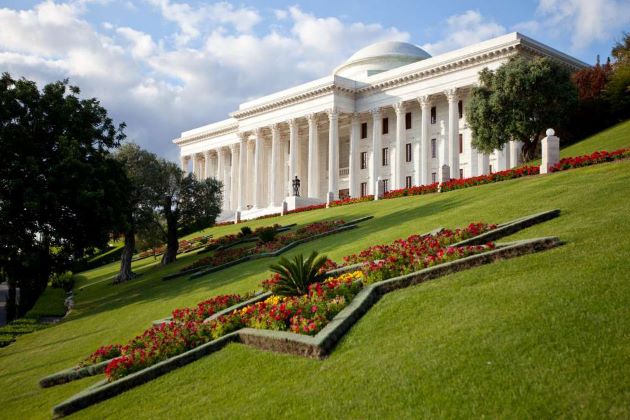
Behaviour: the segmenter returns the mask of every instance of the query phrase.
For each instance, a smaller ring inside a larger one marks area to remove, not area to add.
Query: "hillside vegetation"
[[[479,417],[630,417],[630,361],[628,357],[630,322],[630,220],[630,162],[622,161],[543,176],[535,176],[446,193],[365,203],[250,222],[251,228],[272,224],[306,223],[331,218],[351,219],[371,214],[375,217],[355,229],[298,246],[286,256],[317,250],[336,260],[365,247],[441,227],[458,227],[474,221],[497,223],[556,207],[563,212],[559,218],[528,229],[508,239],[553,235],[567,242],[560,248],[466,271],[384,296],[347,334],[329,358],[322,361],[260,351],[237,344],[140,387],[78,413],[78,418],[233,417]],[[51,407],[102,378],[90,378],[47,389],[38,389],[38,378],[75,364],[102,344],[127,341],[175,308],[189,306],[213,295],[257,290],[272,259],[251,261],[192,281],[182,278],[166,282],[160,279],[200,257],[192,252],[165,269],[150,257],[133,264],[142,277],[120,286],[110,285],[118,267],[116,262],[81,274],[76,286],[76,308],[62,324],[22,337],[0,352],[0,386],[5,390],[0,397],[3,416],[10,418],[49,418]],[[572,155],[630,145],[630,126],[627,122],[573,147]],[[216,236],[237,232],[241,225],[217,227],[205,231]]]

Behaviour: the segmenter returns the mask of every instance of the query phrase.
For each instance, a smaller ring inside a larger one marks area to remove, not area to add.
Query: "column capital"
[[[459,97],[457,88],[456,88],[445,89],[444,93],[446,96],[449,103],[455,102],[455,101],[459,100]]]
[[[234,144],[230,144],[229,146],[231,153],[234,153],[238,144],[236,143],[232,143]]]
[[[417,98],[417,99],[422,109],[424,110],[430,106],[432,105],[431,95],[423,95]]]
[[[211,156],[211,152],[213,151],[209,150],[205,150],[203,153],[204,157],[207,159],[209,159]]]
[[[392,105],[397,115],[405,111],[406,106],[405,105],[404,101],[400,101],[400,102],[395,103]]]
[[[381,108],[379,107],[375,108],[369,110],[371,111],[369,111],[372,115],[373,118],[380,118],[381,114]]]
[[[272,135],[277,135],[279,132],[280,128],[279,123],[274,123],[269,126],[269,127],[271,131]]]
[[[337,108],[335,107],[334,107],[326,110],[329,120],[337,119],[339,115],[339,112]]]
[[[306,117],[310,128],[314,123],[316,125],[318,122],[318,114],[316,113],[310,113],[306,115]]]
[[[297,120],[296,118],[292,118],[287,121],[290,129],[294,128],[295,126],[297,129]]]
[[[360,113],[356,112],[355,112],[351,114],[351,122],[352,124],[361,122],[360,121]]]
[[[247,140],[248,136],[248,132],[238,132],[237,135],[239,138],[240,142],[243,142]]]
[[[187,161],[185,162],[189,161],[191,156],[189,155],[181,155],[180,158],[181,161]]]
[[[254,129],[253,132],[254,135],[256,140],[258,140],[262,135],[262,129],[259,127],[258,127]]]

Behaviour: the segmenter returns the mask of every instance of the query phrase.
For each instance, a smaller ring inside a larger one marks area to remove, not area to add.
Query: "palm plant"
[[[292,260],[282,257],[277,264],[270,265],[270,270],[280,276],[280,279],[274,288],[274,293],[283,296],[290,296],[303,295],[308,293],[308,286],[313,283],[320,282],[326,277],[326,273],[321,270],[327,261],[327,256],[319,256],[317,252],[313,251],[307,259],[301,254],[295,256]]]

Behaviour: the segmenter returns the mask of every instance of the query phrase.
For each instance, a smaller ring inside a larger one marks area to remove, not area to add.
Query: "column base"
[[[290,196],[285,199],[283,203],[283,208],[285,204],[288,211],[294,210],[300,208],[324,203],[324,201],[320,199],[316,198],[310,198],[295,196]]]

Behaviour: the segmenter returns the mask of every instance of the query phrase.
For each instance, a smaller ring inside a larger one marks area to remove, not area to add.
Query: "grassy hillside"
[[[299,246],[288,255],[317,249],[336,259],[369,246],[441,226],[456,227],[474,221],[501,222],[542,210],[560,207],[563,216],[519,233],[516,238],[557,235],[567,244],[551,251],[481,267],[387,295],[350,331],[327,360],[318,361],[260,351],[236,344],[181,369],[76,415],[80,418],[123,417],[269,417],[276,416],[317,417],[383,417],[452,416],[533,417],[543,416],[628,417],[630,394],[630,285],[627,280],[630,269],[630,162],[625,161],[544,176],[531,177],[442,194],[379,201],[252,222],[252,228],[277,222],[302,224],[326,218],[353,218],[371,214],[376,217],[353,230]],[[162,268],[149,258],[133,264],[143,276],[123,286],[109,285],[118,265],[112,264],[84,273],[76,288],[77,307],[64,323],[23,337],[0,352],[0,407],[8,418],[49,418],[51,407],[100,379],[95,377],[44,390],[37,388],[38,378],[74,364],[101,344],[127,341],[176,307],[189,306],[211,295],[255,290],[271,260],[252,261],[193,281],[182,279],[164,282],[159,278],[193,261],[196,255],[185,255],[172,267]],[[224,226],[209,231],[217,236],[238,230],[239,226]]]
[[[594,151],[606,150],[611,151],[626,147],[630,147],[630,119],[598,133],[582,141],[566,147],[561,150],[561,157],[566,157],[577,156],[591,153]]]

